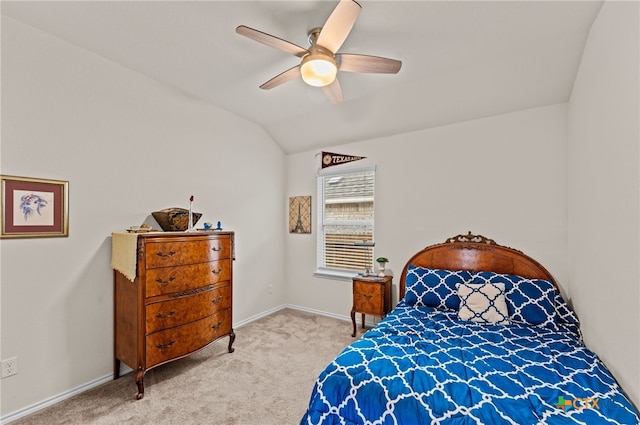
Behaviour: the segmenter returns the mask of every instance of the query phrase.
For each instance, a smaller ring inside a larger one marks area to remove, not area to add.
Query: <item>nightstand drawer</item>
[[[365,324],[365,314],[378,316],[384,318],[391,309],[391,290],[392,276],[379,277],[373,276],[357,276],[352,279],[353,287],[353,306],[351,312],[351,317],[353,325],[353,331],[352,336],[356,336],[356,330],[355,317],[356,313],[362,313],[362,327],[364,330]]]
[[[384,314],[384,301],[383,292],[384,286],[379,283],[375,283],[360,281],[355,281],[353,291],[353,303],[355,310],[362,313],[380,316]]]

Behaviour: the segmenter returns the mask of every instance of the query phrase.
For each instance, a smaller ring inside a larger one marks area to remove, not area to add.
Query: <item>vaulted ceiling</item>
[[[401,60],[404,64],[398,75],[342,73],[338,73],[345,101],[333,106],[319,88],[309,87],[298,78],[270,90],[260,90],[259,85],[298,63],[300,59],[236,34],[235,28],[242,24],[307,47],[307,30],[324,24],[338,1],[301,1],[1,1],[2,13],[147,76],[184,93],[232,112],[262,126],[287,154],[417,130],[498,114],[568,101],[590,27],[601,7],[603,1],[359,1],[362,10],[349,36],[339,51],[388,57]]]

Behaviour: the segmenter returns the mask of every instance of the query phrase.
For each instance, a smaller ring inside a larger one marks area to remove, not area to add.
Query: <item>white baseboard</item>
[[[88,382],[79,386],[26,407],[1,417],[0,424],[4,425],[48,407],[86,391],[113,380],[113,374],[109,374]],[[276,307],[241,321],[234,323],[234,328],[239,328],[264,317],[268,316],[281,310],[287,308],[332,318],[345,321],[351,321],[350,317],[294,305],[288,304],[283,304]],[[132,369],[125,365],[122,365],[121,376],[133,371]]]
[[[323,311],[312,309],[305,307],[290,304],[286,304],[281,308],[289,308],[300,311],[332,318],[339,320],[346,321],[351,321],[350,316],[339,315]]]
[[[268,310],[263,312],[257,315],[252,316],[246,319],[239,322],[235,322],[233,325],[234,329],[236,329],[246,325],[252,322],[262,318],[270,315],[287,307],[286,305],[281,305]]]
[[[287,304],[282,308],[289,308],[309,313],[322,316],[333,318],[339,320],[351,322],[351,317],[322,311],[308,308],[294,305]],[[366,316],[365,325],[372,327],[378,324],[377,322],[370,320],[376,316]],[[380,319],[378,316],[378,320]]]
[[[93,388],[113,380],[113,374],[109,374],[91,381],[47,399],[11,413],[4,416],[0,419],[0,424],[7,424],[18,419],[34,413],[38,411]]]

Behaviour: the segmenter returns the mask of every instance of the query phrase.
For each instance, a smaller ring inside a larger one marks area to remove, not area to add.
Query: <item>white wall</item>
[[[110,267],[110,233],[143,222],[152,211],[175,206],[187,207],[189,195],[195,195],[195,210],[205,213],[201,221],[222,221],[223,228],[236,231],[234,319],[237,323],[285,303],[285,286],[282,277],[286,214],[284,201],[285,154],[258,126],[217,108],[196,101],[122,67],[4,16],[2,20],[2,174],[69,180],[70,201],[70,234],[68,238],[3,240],[1,265],[2,291],[2,358],[19,357],[19,374],[2,380],[2,416],[113,373],[112,274]],[[267,284],[274,284],[273,294],[268,294]]]
[[[640,138],[639,75],[639,28],[640,10],[638,2],[611,2],[607,1],[593,25],[585,49],[568,108],[569,156],[569,259],[570,288],[575,309],[581,319],[585,341],[608,366],[636,404],[640,406],[640,292],[639,205],[640,199],[639,148]]]
[[[376,164],[376,203],[375,256],[387,256],[390,260],[389,266],[397,276],[394,280],[395,301],[397,298],[397,280],[403,267],[410,256],[427,245],[443,242],[449,237],[469,231],[492,238],[498,242],[524,251],[545,265],[562,286],[566,287],[567,275],[566,125],[566,105],[555,105],[390,137],[333,147],[329,151],[368,157],[351,165]],[[312,235],[289,235],[286,246],[288,294],[288,303],[347,317],[351,308],[351,282],[313,278],[315,267],[317,224],[313,216]],[[316,204],[315,175],[320,165],[320,158],[315,151],[287,156],[288,183],[287,196],[311,195],[314,208]]]

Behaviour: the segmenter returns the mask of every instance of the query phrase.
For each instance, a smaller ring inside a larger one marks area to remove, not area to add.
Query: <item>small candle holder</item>
[[[186,231],[187,232],[195,232],[196,230],[194,226],[193,217],[193,205],[194,197],[195,196],[191,195],[190,200],[188,216],[188,227]]]

